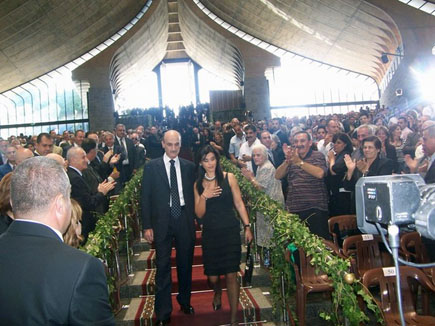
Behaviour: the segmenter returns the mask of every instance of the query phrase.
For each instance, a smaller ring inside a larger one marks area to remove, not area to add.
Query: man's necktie
[[[273,154],[269,149],[268,151],[268,155],[269,159],[274,166],[275,164]]]
[[[181,208],[179,195],[177,179],[175,164],[175,160],[170,160],[171,165],[170,169],[171,195],[172,202],[171,211],[171,215],[173,218],[177,218],[181,216]]]

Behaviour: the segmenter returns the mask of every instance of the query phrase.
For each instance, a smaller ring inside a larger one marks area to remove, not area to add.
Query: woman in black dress
[[[195,212],[198,218],[201,218],[203,223],[202,236],[204,271],[208,278],[208,282],[214,291],[213,310],[221,309],[221,296],[220,275],[225,275],[231,314],[231,325],[237,325],[237,311],[239,296],[239,285],[237,277],[241,258],[240,222],[237,218],[234,208],[236,208],[244,225],[245,239],[248,244],[253,238],[247,212],[243,202],[238,184],[234,175],[230,173],[223,173],[220,166],[218,150],[207,144],[200,152],[200,164],[198,178],[194,186],[195,200]]]
[[[338,133],[333,136],[332,142],[334,143],[333,150],[329,151],[327,158],[329,163],[329,167],[326,179],[326,182],[329,195],[329,212],[331,217],[334,216],[352,214],[351,195],[350,191],[345,191],[344,189],[343,180],[347,171],[347,168],[344,159],[344,155],[351,155],[353,148],[351,139],[346,133]]]

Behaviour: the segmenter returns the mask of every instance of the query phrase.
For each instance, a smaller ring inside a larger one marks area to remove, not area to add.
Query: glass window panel
[[[40,126],[35,126],[33,129],[33,135],[37,135],[42,132],[42,127]]]
[[[67,128],[67,125],[65,124],[60,124],[59,127],[59,134],[62,134],[65,130],[69,130]]]

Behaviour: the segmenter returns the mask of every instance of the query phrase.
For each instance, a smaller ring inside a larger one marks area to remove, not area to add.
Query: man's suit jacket
[[[0,324],[9,326],[16,325],[115,325],[108,299],[107,283],[103,265],[99,260],[83,252],[64,244],[53,230],[44,225],[21,221],[14,221],[4,234],[0,236],[0,259],[1,263],[0,274]]]
[[[104,195],[99,192],[93,193],[83,177],[75,170],[69,167],[68,168],[67,172],[71,185],[71,198],[75,199],[80,205],[83,211],[82,218],[82,232],[85,237],[95,228],[96,218],[94,214],[98,209],[98,207],[104,203],[106,199]]]
[[[136,153],[135,149],[134,144],[130,138],[125,137],[126,147],[127,145],[127,152],[129,153],[125,153],[125,150],[122,144],[119,143],[117,136],[113,139],[115,140],[115,145],[121,150],[121,154],[120,165],[124,159],[128,158],[129,162],[129,165],[134,168],[135,166]]]
[[[433,162],[430,167],[428,171],[426,173],[424,180],[427,183],[425,184],[430,184],[435,183],[435,162]]]
[[[162,147],[161,145],[161,141],[157,135],[151,134],[146,138],[145,144],[145,148],[147,152],[147,156],[151,159],[153,159],[158,158],[162,156],[164,152]]]
[[[12,168],[11,168],[10,164],[6,163],[6,164],[0,166],[0,181],[7,173],[12,172]]]
[[[164,164],[163,157],[160,157],[149,162],[144,168],[142,184],[142,196],[141,200],[142,208],[142,225],[143,229],[153,229],[155,241],[163,239],[167,232],[170,219],[170,187],[168,178]],[[187,220],[185,222],[189,227],[192,238],[194,238],[195,229],[194,226],[194,201],[193,184],[195,180],[195,167],[192,162],[179,158],[185,205],[185,216]]]

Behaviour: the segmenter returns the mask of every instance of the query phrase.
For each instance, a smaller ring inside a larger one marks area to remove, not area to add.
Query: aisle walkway
[[[206,277],[203,272],[201,238],[201,230],[197,232],[193,263],[191,304],[195,310],[195,315],[185,315],[179,309],[176,297],[178,287],[175,267],[171,270],[173,283],[172,292],[173,311],[170,326],[208,325],[213,326],[228,324],[230,320],[230,312],[226,292],[224,279],[222,282],[223,289],[222,304],[222,310],[214,311],[212,307],[213,291],[208,288]],[[129,281],[127,286],[122,288],[121,295],[129,306],[127,310],[121,312],[117,317],[117,325],[152,325],[155,321],[154,311],[155,269],[155,251],[146,244],[142,243],[135,247],[139,250],[135,255],[134,268],[136,272]],[[262,288],[257,287],[253,288],[241,288],[240,294],[239,317],[239,322],[255,326],[276,325],[273,323],[264,321],[272,319],[272,308],[270,303],[263,293]],[[270,285],[267,273],[256,270],[253,277],[253,284],[265,286]],[[172,259],[172,266],[175,266],[175,250],[173,248]],[[242,257],[245,257],[245,249],[242,245]],[[241,271],[244,268],[242,264]]]

